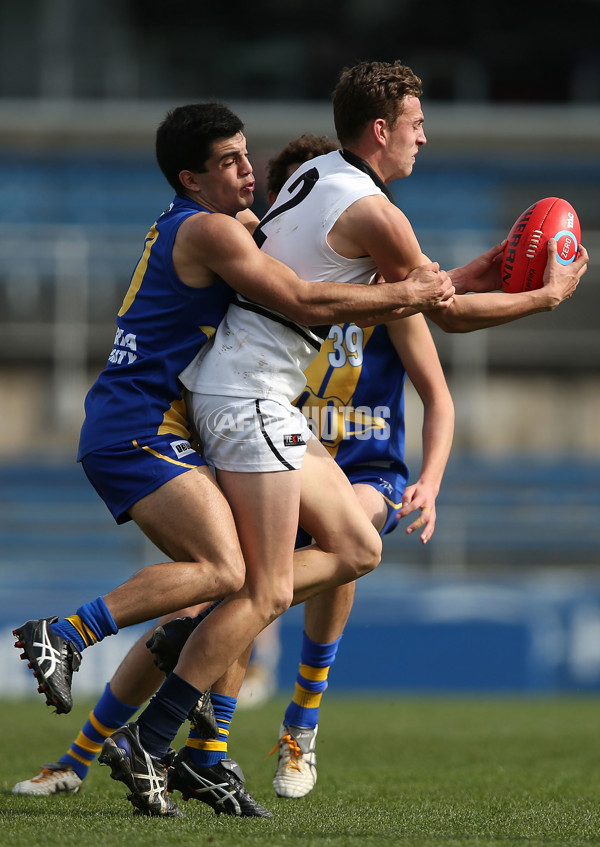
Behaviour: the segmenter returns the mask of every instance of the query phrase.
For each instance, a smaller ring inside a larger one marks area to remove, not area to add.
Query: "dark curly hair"
[[[311,159],[338,149],[338,144],[326,136],[316,136],[309,134],[305,134],[290,142],[274,157],[269,160],[267,167],[266,185],[269,192],[278,194],[290,174],[290,168],[295,165],[297,166]]]
[[[343,70],[333,93],[333,103],[334,121],[337,135],[341,144],[346,145],[356,140],[369,123],[377,119],[383,119],[393,128],[403,110],[403,99],[407,96],[419,97],[422,92],[422,82],[410,68],[398,61],[391,63],[372,61],[365,61]]]

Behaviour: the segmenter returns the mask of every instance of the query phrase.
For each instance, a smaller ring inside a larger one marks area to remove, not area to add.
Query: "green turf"
[[[270,786],[276,757],[264,760],[275,741],[283,704],[281,700],[255,711],[238,711],[233,723],[230,753],[243,765],[252,794],[276,814],[273,820],[240,820],[217,815],[198,802],[181,803],[188,816],[185,820],[134,819],[122,784],[111,781],[108,769],[95,764],[79,795],[36,799],[11,795],[12,784],[33,774],[39,765],[59,757],[87,715],[91,703],[78,704],[70,716],[54,716],[40,701],[0,702],[2,780],[0,786],[0,846],[5,847],[86,847],[94,844],[109,847],[250,847],[312,845],[318,847],[368,847],[382,844],[425,845],[559,845],[600,844],[600,698],[519,700],[515,699],[415,699],[386,695],[359,699],[327,697],[323,704],[318,745],[319,780],[314,792],[301,800],[276,799]]]

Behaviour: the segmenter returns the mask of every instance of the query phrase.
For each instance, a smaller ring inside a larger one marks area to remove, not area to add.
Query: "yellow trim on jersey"
[[[199,329],[206,335],[207,339],[210,339],[216,332],[216,328],[211,326],[200,326]]]
[[[190,438],[190,431],[187,419],[187,412],[184,398],[180,398],[171,403],[168,411],[164,414],[162,423],[157,430],[157,435],[167,435],[172,434],[187,440]]]
[[[360,410],[347,410],[342,409],[338,414],[338,418],[342,423],[341,429],[343,436],[348,437],[363,434],[370,430],[385,430],[386,426],[386,420],[382,417],[373,417]],[[350,422],[354,424],[360,424],[353,430],[346,426]]]
[[[303,396],[309,393],[303,403],[310,419],[310,408],[319,410],[321,420],[325,420],[323,410],[329,407],[338,411],[331,411],[331,439],[322,438],[323,433],[317,433],[331,456],[335,459],[340,443],[344,438],[366,430],[367,416],[359,412],[362,427],[354,431],[346,430],[347,421],[357,422],[355,416],[349,411],[362,371],[362,366],[353,366],[346,361],[341,367],[331,367],[329,357],[338,355],[334,346],[335,340],[327,337],[317,356],[305,371],[307,383]],[[375,327],[363,328],[363,352],[373,332]],[[379,422],[384,419],[369,419],[373,428],[385,428]]]
[[[135,438],[132,443],[134,447],[144,450],[148,452],[156,457],[164,460],[172,464],[182,467],[193,469],[197,467],[197,466],[174,459],[173,459],[162,454],[146,445],[140,445]]]
[[[157,435],[173,434],[188,440],[190,439],[190,428],[187,417],[187,410],[185,400],[185,390],[184,396],[172,402],[168,411],[164,414],[162,424],[158,427]],[[209,340],[217,332],[215,327],[207,325],[203,325],[198,328]]]
[[[146,237],[146,241],[143,253],[134,272],[130,285],[118,314],[119,317],[125,315],[133,303],[142,283],[147,267],[152,248],[158,237],[159,233],[155,223],[151,228]]]
[[[329,670],[329,666],[318,668],[303,664],[299,664],[299,670],[300,676],[309,681],[314,682],[323,681],[327,679]]]
[[[363,368],[346,365],[340,367],[332,368],[332,372],[327,381],[327,396],[336,401],[335,405],[350,405]],[[306,370],[307,387],[318,402],[326,399],[318,395],[330,369],[329,357],[337,355],[334,346],[334,339],[327,338],[323,344],[319,353]],[[363,329],[363,351],[371,336],[375,327],[368,327]]]

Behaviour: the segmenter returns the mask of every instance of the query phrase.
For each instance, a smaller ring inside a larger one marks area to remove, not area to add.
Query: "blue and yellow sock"
[[[173,672],[169,675],[136,721],[139,731],[140,742],[146,751],[152,756],[161,759],[166,755],[172,741],[202,694],[199,690]]]
[[[284,724],[307,728],[314,728],[318,722],[320,705],[322,696],[328,685],[327,679],[330,667],[334,661],[342,636],[332,643],[326,644],[320,644],[313,641],[303,632],[303,639],[300,664],[295,687],[295,693],[284,715]]]
[[[115,697],[107,683],[104,692],[90,713],[87,721],[66,754],[59,759],[60,763],[74,770],[83,781],[87,775],[91,764],[100,751],[103,743],[108,736],[120,727],[128,722],[138,708],[124,703]]]
[[[216,764],[222,759],[227,758],[229,728],[237,703],[236,699],[227,695],[211,693],[210,697],[219,730],[218,738],[209,739],[201,737],[192,725],[186,744],[192,763],[201,766],[211,766]]]
[[[118,628],[103,598],[99,597],[95,600],[80,607],[75,614],[50,625],[52,631],[73,642],[79,651],[100,641],[106,636],[118,633]]]

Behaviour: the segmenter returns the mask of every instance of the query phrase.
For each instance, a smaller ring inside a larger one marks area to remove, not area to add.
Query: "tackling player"
[[[184,672],[197,688],[185,692],[177,682],[179,665],[135,723],[114,733],[103,745],[103,758],[113,767],[113,776],[127,782],[136,803],[145,801],[144,781],[132,788],[123,757],[139,731],[139,750],[159,761],[179,728],[173,706],[175,688],[181,712],[224,671],[223,628],[227,623],[227,645],[239,644],[238,656],[262,628],[292,602],[292,583],[304,585],[293,597],[295,603],[349,579],[343,574],[365,572],[371,546],[356,547],[356,528],[368,536],[363,516],[350,505],[350,489],[317,440],[310,437],[290,403],[306,383],[302,372],[319,348],[319,332],[284,319],[276,310],[258,308],[250,299],[238,297],[230,306],[209,350],[187,368],[181,379],[191,392],[191,411],[205,451],[232,508],[246,564],[246,583],[241,591],[229,597],[197,627],[190,639],[198,663]],[[386,280],[405,276],[427,261],[405,215],[390,202],[386,186],[391,180],[409,175],[420,147],[425,143],[419,79],[403,64],[363,63],[344,73],[333,98],[336,129],[344,149],[308,162],[294,174],[254,233],[263,249],[314,279],[328,278],[335,267],[335,276],[349,283],[366,282],[378,266]],[[455,297],[435,320],[446,330],[458,332],[482,328],[555,307],[574,291],[588,259],[584,251],[568,269],[549,262],[545,288],[525,296],[497,294],[501,249],[501,245],[452,273],[462,290],[479,289],[479,295]],[[292,561],[297,512],[301,523],[315,541]],[[415,499],[403,507],[404,514],[421,507]],[[351,541],[342,550],[339,545],[343,535]]]

